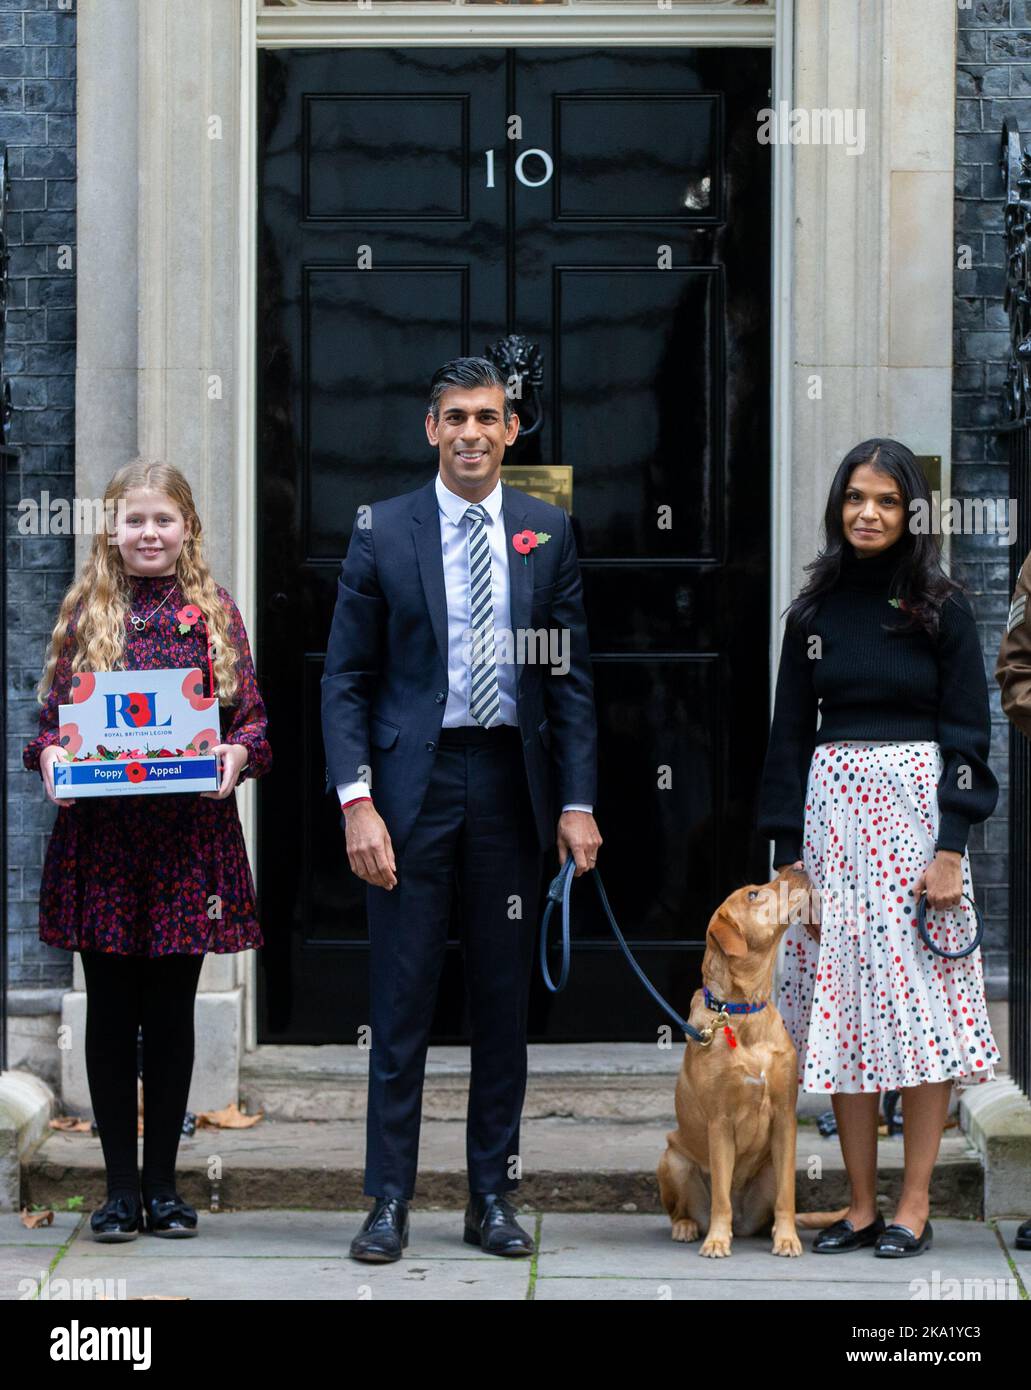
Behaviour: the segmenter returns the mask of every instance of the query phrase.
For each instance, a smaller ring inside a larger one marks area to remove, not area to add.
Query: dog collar
[[[707,987],[703,987],[706,1007],[717,1012],[725,1012],[729,1015],[739,1014],[750,1014],[760,1011],[766,1007],[766,1000],[758,1003],[730,1002],[720,1001],[713,996]]]

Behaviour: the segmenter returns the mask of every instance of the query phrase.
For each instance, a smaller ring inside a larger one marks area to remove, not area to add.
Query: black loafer
[[[1018,1229],[1015,1240],[1015,1248],[1020,1249],[1031,1249],[1031,1217],[1028,1220],[1024,1221]]]
[[[90,1224],[93,1237],[97,1241],[109,1243],[130,1241],[136,1239],[137,1233],[142,1228],[140,1202],[129,1196],[120,1195],[107,1199],[103,1205],[91,1214]]]
[[[876,1242],[874,1254],[879,1257],[898,1258],[912,1256],[931,1248],[933,1233],[929,1219],[918,1239],[909,1227],[896,1223],[889,1224]]]
[[[472,1194],[466,1209],[464,1221],[464,1242],[482,1247],[487,1253],[517,1257],[531,1255],[534,1250],[533,1239],[516,1221],[514,1207],[502,1193]]]
[[[158,1196],[147,1199],[144,1204],[145,1214],[145,1228],[148,1233],[165,1238],[189,1238],[197,1235],[197,1212],[176,1194]]]
[[[362,1261],[376,1263],[396,1261],[401,1258],[402,1252],[409,1242],[409,1218],[408,1203],[404,1199],[379,1197],[350,1245],[351,1258]]]
[[[885,1230],[884,1216],[878,1214],[875,1221],[857,1231],[848,1219],[841,1219],[817,1234],[812,1247],[813,1253],[839,1253],[872,1246]]]

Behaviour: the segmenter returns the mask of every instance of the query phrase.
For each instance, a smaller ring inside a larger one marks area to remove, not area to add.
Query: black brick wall
[[[21,451],[19,461],[7,469],[5,517],[8,559],[7,651],[8,673],[8,982],[12,988],[70,984],[72,956],[38,941],[38,890],[43,851],[55,811],[43,797],[38,778],[22,769],[21,748],[37,728],[38,709],[32,694],[58,604],[73,574],[73,542],[71,537],[20,536],[17,527],[19,501],[48,491],[52,498],[74,496],[75,244],[75,14],[54,0],[0,0],[0,141],[7,143],[10,178],[10,256],[5,364],[14,408],[10,443]],[[59,258],[70,250],[70,268],[60,269]]]
[[[1007,443],[998,430],[1005,417],[1001,395],[1009,349],[1008,322],[1002,306],[1004,282],[1003,185],[998,163],[1003,119],[1017,123],[1025,137],[1031,136],[1031,0],[974,0],[969,8],[957,8],[956,193],[956,248],[971,247],[972,267],[956,270],[954,280],[953,491],[956,496],[1009,497]],[[986,968],[992,996],[1004,995],[1008,952],[1008,764],[1009,724],[1002,713],[994,670],[1010,600],[1009,551],[992,536],[956,536],[952,538],[953,570],[972,588],[983,644],[992,705],[992,764],[1003,789],[995,816],[971,835],[970,848],[976,894],[986,914]]]

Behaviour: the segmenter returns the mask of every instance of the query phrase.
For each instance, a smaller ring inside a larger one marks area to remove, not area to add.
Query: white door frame
[[[254,345],[256,332],[257,126],[256,54],[259,47],[543,46],[568,45],[767,47],[774,49],[772,105],[793,102],[793,0],[770,0],[770,4],[679,3],[675,10],[648,3],[574,3],[552,6],[480,6],[398,2],[378,10],[358,8],[352,1],[290,0],[290,4],[266,9],[259,0],[240,0],[240,168],[238,242],[239,290],[238,312],[236,514],[243,522],[236,536],[233,584],[248,612],[255,613],[257,592],[255,411],[257,398]],[[791,387],[790,372],[792,228],[791,145],[773,145],[773,179],[771,325],[771,437],[770,470],[771,534],[770,676],[768,699],[771,711],[781,611],[791,599]],[[245,1047],[257,1047],[256,953],[247,952],[245,976]],[[249,854],[257,872],[254,797],[241,808]]]

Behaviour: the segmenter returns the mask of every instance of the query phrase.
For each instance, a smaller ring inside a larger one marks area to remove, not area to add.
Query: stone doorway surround
[[[115,467],[141,449],[182,466],[195,490],[216,578],[232,591],[252,631],[256,569],[254,514],[255,61],[258,45],[577,43],[763,45],[774,48],[774,107],[856,107],[865,111],[866,149],[852,156],[841,145],[778,145],[774,152],[773,378],[771,672],[779,655],[781,615],[818,544],[821,498],[840,457],[859,439],[881,433],[901,436],[918,453],[941,454],[943,490],[949,486],[955,10],[952,0],[790,0],[758,4],[674,2],[671,9],[619,0],[523,7],[382,3],[369,8],[310,0],[274,5],[245,0],[80,0],[76,492],[96,496]],[[254,955],[207,957],[201,978],[191,1109],[214,1108],[237,1098],[242,1054],[255,1048]],[[85,997],[79,962],[61,1011],[74,1045],[62,1054],[63,1102],[83,1113],[90,1111],[82,1053]],[[238,793],[245,834],[253,847],[254,791],[249,783]]]

